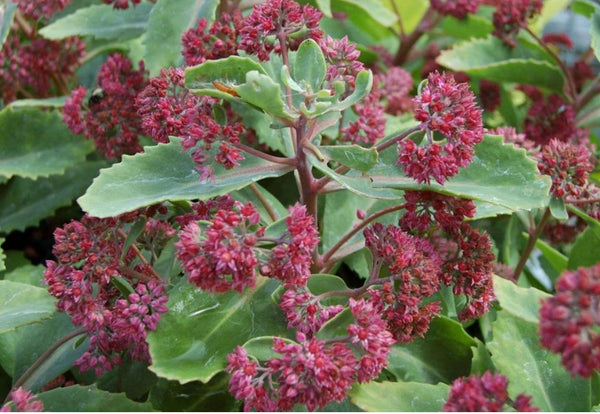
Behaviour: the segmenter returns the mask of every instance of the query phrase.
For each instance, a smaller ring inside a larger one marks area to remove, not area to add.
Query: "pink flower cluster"
[[[258,226],[260,217],[251,202],[245,205],[235,201],[232,209],[219,209],[204,230],[194,221],[188,223],[180,234],[180,239],[176,244],[177,254],[190,281],[203,289],[215,292],[223,292],[233,289],[240,292],[254,285],[256,277],[256,268],[260,269],[261,274],[281,280],[286,287],[304,286],[310,275],[310,266],[312,262],[312,251],[319,240],[312,216],[306,214],[306,207],[297,204],[289,209],[291,215],[286,218],[287,231],[275,241],[276,245],[267,253],[257,244],[264,241],[264,227]]]
[[[112,54],[100,68],[98,75],[99,90],[93,92],[89,100],[85,103],[86,90],[83,86],[75,89],[65,103],[63,110],[63,119],[67,125],[74,133],[83,134],[89,139],[93,140],[98,151],[108,158],[113,159],[118,159],[124,154],[133,154],[143,150],[138,139],[142,131],[135,100],[146,84],[146,74],[143,62],[139,63],[140,68],[135,71],[129,59],[119,54]]]
[[[468,13],[475,13],[479,7],[483,0],[431,0],[431,7],[439,13],[443,15],[450,15],[458,19],[462,19],[466,17]]]
[[[420,94],[414,98],[415,108],[415,119],[421,122],[421,129],[425,131],[424,143],[418,146],[412,139],[406,139],[398,144],[399,157],[397,164],[402,166],[406,174],[420,183],[430,183],[431,178],[442,184],[449,178],[457,174],[459,167],[464,167],[469,164],[474,153],[474,145],[483,140],[483,127],[481,115],[481,110],[477,107],[475,97],[466,83],[457,83],[452,75],[445,73],[432,72],[428,77],[427,85],[423,88]],[[435,133],[441,134],[445,142],[435,138]]]
[[[13,412],[13,407],[15,412],[42,412],[44,409],[43,403],[35,399],[31,392],[25,390],[21,387],[20,387],[10,392],[10,400],[12,401],[12,405],[10,402],[6,404],[0,408],[0,412]]]
[[[237,55],[238,45],[238,29],[242,22],[242,15],[238,12],[232,15],[226,13],[222,13],[217,20],[213,22],[207,32],[207,20],[203,19],[199,20],[195,28],[190,29],[185,32],[182,37],[183,52],[182,52],[186,65],[191,66],[200,64],[208,60],[225,58],[232,55]]]
[[[19,11],[27,18],[33,20],[37,20],[41,18],[50,19],[53,14],[65,8],[69,4],[71,0],[15,0]]]
[[[0,85],[2,89],[2,98],[5,104],[22,97],[33,95],[41,98],[48,97],[60,93],[58,87],[64,87],[61,83],[73,77],[85,54],[85,44],[78,37],[70,37],[60,40],[50,40],[42,38],[34,38],[28,42],[20,40],[18,33],[10,33],[0,52]],[[56,79],[61,79],[57,84]]]
[[[443,407],[444,411],[449,412],[491,412],[506,411],[510,408],[520,412],[535,412],[540,410],[530,404],[531,397],[520,393],[512,403],[507,392],[508,380],[502,375],[486,371],[482,376],[474,375],[464,378],[460,378],[454,381],[451,387],[448,398]]]
[[[578,136],[579,132],[575,123],[575,112],[572,106],[568,105],[561,97],[555,94],[551,94],[544,99],[542,96],[533,95],[534,102],[529,109],[524,124],[524,131],[528,139],[538,144],[543,145],[547,144],[552,137],[564,142],[573,140]]]
[[[163,283],[145,264],[137,263],[133,247],[122,255],[125,238],[119,230],[124,224],[132,221],[142,213],[124,215],[119,218],[99,219],[86,216],[80,221],[73,221],[55,231],[55,245],[53,251],[58,261],[47,261],[44,275],[49,292],[58,299],[57,308],[71,316],[73,323],[85,327],[90,341],[89,349],[74,363],[83,371],[94,369],[98,376],[121,362],[121,353],[126,352],[135,360],[149,360],[148,347],[145,340],[147,331],[155,329],[161,314],[167,311],[165,304],[167,300]],[[157,244],[151,247],[158,252],[167,240],[174,236],[174,230],[168,226],[156,224],[152,217],[152,209],[145,211],[149,218],[145,228],[151,232],[147,240]],[[125,297],[114,282],[114,278],[124,280],[134,290]]]
[[[552,297],[542,300],[542,305],[540,309],[540,341],[543,346],[555,353],[561,354],[562,363],[571,374],[589,378],[596,370],[600,370],[600,336],[598,329],[600,322],[600,263],[592,267],[563,272],[556,283],[556,293]]]
[[[290,410],[297,404],[303,404],[311,411],[323,407],[330,402],[343,400],[354,381],[362,382],[369,381],[376,377],[386,365],[390,347],[394,342],[391,334],[385,329],[386,325],[371,304],[362,300],[350,299],[349,306],[356,323],[348,325],[346,341],[324,341],[298,333],[299,343],[287,342],[280,338],[274,338],[273,350],[282,356],[270,358],[263,366],[258,361],[250,359],[245,349],[240,346],[229,356],[227,370],[231,372],[230,391],[236,398],[245,400],[245,410],[270,411]]]
[[[238,48],[247,53],[255,55],[262,61],[269,60],[269,54],[273,51],[281,54],[283,46],[292,50],[296,50],[304,39],[310,38],[318,42],[323,37],[323,31],[317,28],[323,13],[308,5],[300,5],[292,0],[270,0],[254,7],[251,14],[242,21],[239,28],[240,40]]]
[[[587,183],[587,179],[594,166],[590,161],[592,156],[587,146],[582,144],[576,145],[569,142],[562,142],[557,139],[552,139],[549,144],[542,147],[542,150],[539,156],[538,168],[541,174],[549,175],[552,179],[552,186],[550,192],[557,197],[564,198],[569,196],[574,197],[579,197]]]
[[[493,35],[502,39],[507,46],[516,47],[515,39],[520,28],[527,27],[529,19],[540,13],[543,5],[542,0],[502,0],[496,2],[496,9],[493,15],[493,23],[495,28]]]
[[[464,219],[474,215],[475,207],[472,201],[460,199],[431,192],[415,191],[407,191],[405,195],[406,203],[406,211],[400,220],[400,228],[412,233],[429,235],[442,261],[442,274],[441,278],[447,286],[453,285],[453,293],[457,295],[465,295],[467,302],[465,306],[459,313],[459,320],[465,320],[475,318],[485,313],[494,299],[492,283],[492,276],[493,264],[495,257],[491,250],[492,246],[488,236],[471,227]]]

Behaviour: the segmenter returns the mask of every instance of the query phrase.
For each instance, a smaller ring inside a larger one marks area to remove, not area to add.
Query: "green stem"
[[[279,218],[268,201],[264,196],[262,192],[258,190],[257,186],[254,183],[249,185],[249,188],[252,192],[258,199],[261,203],[269,215],[272,221],[275,221]]]
[[[59,348],[64,344],[70,340],[74,338],[87,332],[87,328],[80,328],[66,335],[58,340],[37,359],[21,376],[13,385],[13,389],[16,389],[22,386],[41,365]],[[10,398],[10,393],[9,395],[3,403],[7,403]]]
[[[551,216],[550,208],[546,208],[544,214],[534,230],[529,232],[529,238],[525,247],[521,255],[518,263],[515,269],[514,274],[514,279],[518,280],[519,277],[525,266],[525,265],[533,250],[537,241],[541,235],[547,223]]]

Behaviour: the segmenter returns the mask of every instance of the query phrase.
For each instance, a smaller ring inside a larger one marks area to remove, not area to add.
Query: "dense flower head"
[[[462,19],[466,17],[468,13],[475,13],[482,2],[482,0],[431,0],[431,7],[439,13],[443,15],[449,15],[453,16],[458,19]]]
[[[344,310],[344,306],[340,305],[333,305],[325,306],[305,287],[297,287],[289,288],[282,294],[279,305],[286,317],[288,323],[288,327],[293,328],[309,337],[311,337],[329,320]]]
[[[547,144],[552,137],[564,142],[574,140],[578,133],[575,121],[575,112],[572,106],[568,104],[559,96],[555,94],[551,94],[544,99],[540,99],[534,102],[529,109],[524,124],[524,132],[529,139],[541,145]]]
[[[98,75],[98,89],[94,91],[88,101],[84,102],[86,91],[83,87],[75,89],[65,103],[63,110],[63,118],[68,127],[75,133],[82,133],[89,139],[93,140],[98,151],[108,158],[113,159],[118,159],[125,154],[134,154],[142,150],[139,138],[142,132],[135,102],[136,97],[146,84],[146,74],[143,62],[140,62],[138,70],[134,69],[129,59],[119,54],[112,54],[100,68]]]
[[[542,0],[503,0],[496,2],[496,9],[493,15],[493,23],[495,28],[493,35],[502,39],[507,46],[516,47],[515,39],[519,29],[528,25],[528,20],[541,12],[543,5]]]
[[[55,230],[55,245],[53,251],[58,261],[47,261],[44,276],[50,294],[57,298],[56,305],[59,311],[67,313],[75,324],[85,327],[90,341],[89,349],[74,363],[83,371],[93,369],[99,375],[120,363],[122,353],[127,352],[133,359],[149,361],[148,347],[145,341],[147,331],[155,329],[161,314],[167,311],[165,304],[167,299],[162,281],[158,280],[147,266],[136,262],[135,252],[131,247],[123,254],[125,238],[119,230],[122,226],[133,221],[141,214],[150,214],[151,208],[144,213],[130,214],[115,218],[100,219],[84,216],[81,221],[73,221]],[[174,231],[160,225],[163,234],[159,239],[150,235],[145,237],[149,250],[159,251]],[[125,299],[113,282],[113,278],[124,279],[135,290]],[[157,226],[152,224],[149,228],[155,236]]]
[[[69,4],[71,0],[14,0],[17,4],[18,9],[25,17],[33,20],[37,20],[43,17],[46,19],[50,19],[53,14],[65,8]]]
[[[134,6],[141,3],[141,0],[102,0],[106,4],[112,4],[114,9],[128,9],[130,5],[129,2],[131,1],[131,4]]]
[[[137,96],[136,103],[143,131],[158,142],[166,143],[171,135],[183,138],[181,144],[184,150],[190,152],[202,179],[212,179],[213,171],[209,161],[214,161],[230,169],[239,164],[244,158],[240,150],[233,146],[246,131],[243,125],[237,122],[231,122],[225,125],[221,125],[214,120],[212,110],[217,100],[210,97],[193,95],[184,85],[184,73],[182,68],[172,68],[166,69],[161,69],[159,76],[150,79],[149,83],[141,93]],[[212,148],[214,143],[218,143],[213,159],[209,159],[207,152]]]
[[[586,82],[590,80],[594,79],[595,75],[593,68],[583,59],[581,59],[576,61],[570,69],[571,75],[573,79],[577,92],[581,92]]]
[[[539,156],[538,168],[541,174],[549,175],[552,179],[552,186],[550,190],[551,194],[560,198],[564,198],[569,196],[576,197],[580,196],[587,183],[587,178],[594,167],[590,160],[592,156],[587,146],[582,144],[578,145],[567,142],[562,142],[557,139],[552,139],[549,144],[542,147],[542,150]]]
[[[261,273],[266,276],[274,277],[282,281],[285,285],[290,287],[297,286],[304,286],[311,274],[310,267],[313,261],[312,256],[313,249],[317,246],[319,239],[318,230],[316,229],[313,216],[307,213],[306,206],[298,203],[289,208],[290,215],[286,219],[287,232],[281,237],[276,246],[272,249],[270,259],[261,268]]]
[[[443,278],[447,285],[453,285],[453,294],[458,295],[465,295],[466,301],[464,308],[459,311],[458,318],[462,321],[479,317],[488,311],[495,297],[493,292],[492,279],[493,265],[495,257],[492,251],[492,245],[488,235],[480,232],[464,222],[453,239],[457,242],[457,251],[443,258],[444,262],[443,268],[444,274]]]
[[[476,208],[472,200],[458,198],[437,193],[430,191],[405,191],[405,212],[399,221],[402,228],[410,232],[425,233],[430,233],[435,229],[440,229],[449,234],[456,234],[465,219],[474,217]]]
[[[485,111],[493,112],[501,103],[500,89],[500,85],[498,83],[490,81],[484,79],[480,81],[480,97],[482,106]]]
[[[528,139],[524,133],[520,133],[513,127],[499,127],[489,132],[492,134],[499,135],[503,137],[505,143],[510,143],[515,145],[515,147],[524,149],[528,152],[532,152],[537,146],[535,142]]]
[[[563,272],[557,281],[555,295],[543,300],[540,310],[540,341],[543,346],[556,353],[561,354],[562,363],[571,374],[589,378],[596,370],[600,370],[600,335],[597,328],[600,323],[600,263],[592,267]]]
[[[342,80],[350,86],[354,86],[356,77],[358,73],[365,69],[363,63],[358,60],[360,53],[356,48],[356,44],[349,41],[347,35],[338,40],[327,35],[320,40],[320,45],[328,65],[325,79],[329,84],[330,88],[336,80]]]
[[[199,20],[195,28],[188,29],[182,36],[183,54],[185,63],[189,66],[201,64],[207,60],[225,58],[232,55],[237,55],[237,41],[238,35],[237,28],[241,22],[241,14],[238,12],[232,15],[226,13],[222,13],[217,20],[213,22],[207,31],[207,20],[204,18]]]
[[[347,330],[350,338],[350,342],[361,349],[360,367],[357,374],[359,382],[367,382],[377,377],[387,365],[391,346],[395,343],[392,333],[388,331],[388,325],[380,313],[380,309],[370,301],[362,299],[358,300],[351,298],[349,300],[349,307],[355,319],[355,323],[350,324]]]
[[[25,390],[21,387],[19,387],[14,390],[10,392],[10,401],[1,407],[0,408],[0,412],[12,412],[14,407],[15,412],[40,412],[44,411],[44,406],[42,402],[37,400],[35,396],[30,392]]]
[[[387,102],[384,112],[395,115],[413,111],[413,103],[410,94],[413,87],[413,79],[410,73],[400,67],[394,66],[389,68],[385,74],[379,74],[374,77],[379,81],[379,87],[382,92],[382,96]]]
[[[487,371],[482,376],[472,375],[468,377],[455,379],[451,387],[447,400],[442,409],[447,412],[490,412],[505,411],[509,408],[514,408],[520,411],[540,411],[529,404],[530,397],[520,394],[516,398],[513,406],[510,401],[507,389],[508,381],[505,376]]]
[[[399,227],[392,225],[385,226],[380,223],[376,223],[364,230],[365,245],[372,253],[375,266],[379,267],[383,265],[387,266],[388,272],[398,284],[398,292],[420,298],[430,296],[440,288],[441,280],[440,281],[442,261],[431,243],[426,239],[408,234]]]
[[[327,403],[344,399],[354,379],[358,363],[353,353],[347,345],[340,343],[327,344],[314,338],[306,339],[300,335],[301,343],[287,342],[280,338],[274,338],[273,350],[282,356],[269,359],[264,367],[249,359],[246,351],[240,347],[228,356],[227,370],[232,372],[229,389],[235,397],[245,401],[245,410],[272,411],[291,410],[295,404],[304,404],[310,412],[324,407]]]
[[[191,221],[206,220],[211,220],[219,210],[230,210],[233,208],[235,201],[228,193],[227,195],[217,197],[203,201],[198,201],[191,203],[190,207],[191,211],[174,217],[175,221],[177,221],[182,228]]]
[[[374,145],[379,139],[384,137],[385,133],[386,119],[384,115],[384,105],[381,100],[382,92],[375,85],[369,95],[362,101],[352,106],[353,112],[357,115],[357,119],[350,121],[348,125],[340,129],[340,139],[343,141],[350,141],[355,144],[362,143],[369,145]]]
[[[254,286],[256,279],[256,267],[258,263],[256,251],[257,240],[264,235],[264,227],[258,227],[260,218],[259,214],[251,203],[245,204],[235,202],[233,208],[229,210],[219,210],[205,228],[201,228],[197,222],[191,222],[184,227],[179,236],[179,241],[175,244],[177,255],[190,282],[203,289],[211,292],[220,293],[232,290],[242,292],[245,288]]]
[[[240,38],[239,49],[247,53],[256,55],[259,59],[264,61],[269,60],[269,55],[273,50],[276,54],[282,52],[281,40],[291,50],[296,50],[302,41],[309,38],[319,42],[323,35],[323,31],[317,28],[323,13],[308,5],[300,5],[292,0],[268,0],[264,3],[254,6],[252,13],[241,21],[239,28]]]
[[[418,96],[414,98],[415,107],[415,119],[421,122],[421,129],[425,131],[424,143],[418,147],[410,138],[400,142],[398,146],[399,158],[397,164],[402,166],[406,174],[420,183],[429,183],[432,177],[441,184],[458,172],[458,168],[467,166],[471,160],[474,153],[474,146],[483,139],[483,127],[481,115],[481,110],[477,107],[475,97],[466,83],[457,83],[451,74],[434,72],[429,75],[427,84]],[[436,132],[442,135],[445,141],[438,141],[433,137]]]

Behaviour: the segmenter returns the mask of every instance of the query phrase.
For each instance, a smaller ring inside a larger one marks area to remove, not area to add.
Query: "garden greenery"
[[[600,174],[596,168],[600,106],[600,4],[592,0],[175,0],[3,0],[1,7],[0,214],[0,384],[3,411],[284,411],[288,410],[369,411],[594,411],[600,406]],[[562,15],[589,26],[589,40],[551,29]],[[48,248],[27,249],[19,240],[38,237]]]

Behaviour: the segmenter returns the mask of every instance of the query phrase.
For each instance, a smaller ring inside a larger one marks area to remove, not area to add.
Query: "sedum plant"
[[[0,387],[3,411],[289,411],[593,411],[600,404],[598,327],[600,226],[596,163],[600,7],[592,1],[484,0],[349,1],[235,0],[128,1],[8,0],[3,3],[0,132],[0,232],[4,241],[0,264]],[[565,33],[547,30],[563,13],[589,23],[590,40],[579,46]],[[49,248],[33,252],[17,245],[35,230],[45,233]]]

